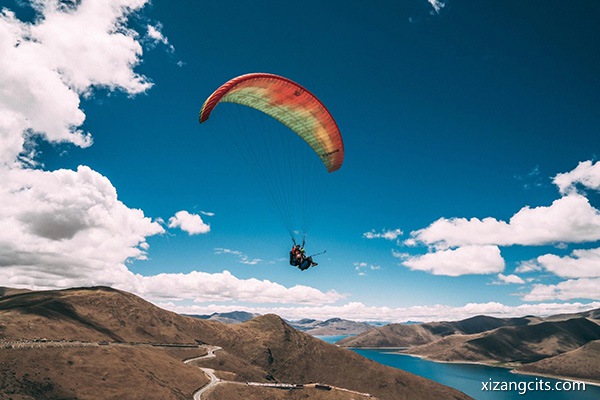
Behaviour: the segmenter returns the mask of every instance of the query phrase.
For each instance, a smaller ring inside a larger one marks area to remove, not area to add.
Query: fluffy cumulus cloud
[[[380,238],[388,240],[395,240],[404,233],[399,229],[389,230],[385,230],[385,229],[380,232],[376,232],[374,229],[370,231],[363,233],[363,237],[369,239],[378,239]]]
[[[118,200],[116,190],[108,179],[87,167],[79,167],[77,171],[64,170],[48,171],[25,169],[0,170],[0,181],[4,182],[0,189],[0,282],[7,286],[41,289],[96,285],[106,285],[134,292],[148,298],[161,299],[173,299],[176,292],[178,299],[190,299],[198,301],[245,301],[258,303],[299,304],[328,304],[345,297],[333,291],[323,292],[314,288],[298,285],[289,288],[267,280],[239,279],[228,272],[216,273],[192,272],[185,274],[162,274],[151,276],[143,276],[130,272],[125,265],[128,260],[145,259],[147,247],[146,237],[164,232],[162,226],[144,215],[141,210],[131,209]]]
[[[66,170],[47,171],[26,169],[0,169],[0,180],[3,184],[0,188],[0,281],[9,286],[62,287],[96,284],[107,284],[123,276],[126,260],[145,258],[145,251],[148,247],[145,237],[163,233],[161,225],[144,216],[142,210],[130,209],[118,200],[116,190],[108,179],[87,167],[81,166],[76,171]]]
[[[195,214],[191,214],[186,211],[179,211],[174,216],[169,219],[168,224],[169,228],[178,228],[186,232],[191,235],[208,233],[210,230],[210,224],[206,224],[199,215]]]
[[[524,206],[507,221],[499,220],[495,218],[441,218],[425,228],[410,232],[410,238],[403,241],[403,245],[412,247],[426,246],[429,254],[414,256],[404,255],[402,264],[412,269],[453,276],[478,273],[501,273],[504,265],[498,252],[492,252],[491,248],[516,245],[527,246],[553,245],[564,248],[567,243],[591,243],[600,240],[600,211],[591,205],[585,194],[577,191],[578,186],[593,190],[600,190],[600,164],[587,161],[581,163],[572,171],[556,175],[553,180],[562,195],[548,206],[530,207]],[[598,250],[577,250],[567,257],[561,257],[551,254],[543,255],[534,260],[522,261],[515,270],[516,273],[531,272],[538,272],[544,269],[562,277],[598,277],[600,268],[599,254]],[[506,280],[510,278],[516,283],[518,277],[512,275],[504,276],[496,283],[513,283]]]
[[[39,133],[52,142],[67,142],[84,148],[92,143],[90,134],[79,129],[86,116],[80,108],[80,95],[88,95],[94,86],[122,90],[130,94],[145,92],[151,85],[147,78],[134,72],[133,67],[139,63],[142,49],[136,38],[137,34],[126,27],[127,16],[145,5],[147,0],[82,1],[70,8],[55,0],[40,0],[35,2],[39,16],[35,23],[25,23],[17,19],[11,11],[3,9],[0,15],[0,164],[13,164],[19,155],[26,157],[27,144],[32,132]]]
[[[556,255],[550,254],[539,256],[537,259],[538,264],[546,270],[553,273],[558,276],[570,278],[591,277],[600,277],[600,248],[585,250],[574,250],[570,256],[561,257]]]
[[[130,209],[117,198],[117,191],[107,178],[85,166],[72,170],[45,171],[31,168],[35,163],[32,141],[35,137],[41,137],[52,143],[67,142],[83,148],[92,144],[91,135],[80,130],[85,116],[80,106],[80,96],[90,96],[94,88],[117,90],[133,95],[146,91],[152,83],[134,71],[142,52],[136,33],[126,27],[128,15],[141,9],[148,0],[83,1],[70,4],[53,0],[32,1],[38,15],[33,23],[19,21],[11,11],[4,9],[0,12],[0,182],[0,281],[8,285],[42,288],[112,283],[130,274],[125,265],[129,260],[145,258],[148,247],[146,238],[163,232],[161,225],[145,216],[141,210]]]
[[[372,321],[395,322],[417,321],[422,322],[459,320],[479,315],[486,315],[500,318],[509,317],[519,317],[527,315],[547,316],[556,314],[581,312],[600,307],[600,302],[582,303],[578,302],[570,303],[553,303],[525,304],[517,306],[510,306],[495,302],[481,303],[470,303],[460,306],[435,305],[427,306],[399,307],[380,307],[368,306],[360,302],[350,302],[342,305],[327,305],[316,307],[310,305],[297,307],[244,307],[245,311],[261,314],[274,313],[290,320],[296,320],[304,318],[312,318],[322,320],[336,317],[358,321]],[[239,305],[221,305],[217,304],[184,306],[171,302],[163,302],[158,305],[176,312],[191,314],[210,314],[214,312],[230,312],[239,310]]]
[[[497,245],[501,246],[520,245],[542,245],[563,242],[575,243],[600,241],[600,212],[591,206],[587,198],[578,194],[570,194],[554,201],[551,205],[532,208],[526,206],[520,210],[507,222],[491,218],[478,219],[454,218],[448,219],[442,218],[434,222],[429,227],[410,233],[415,242],[439,248],[455,247],[469,245]]]
[[[210,273],[194,271],[184,274],[160,274],[148,277],[139,275],[117,286],[122,289],[135,292],[147,298],[177,301],[177,300],[192,299],[196,302],[212,302],[216,301],[225,302],[229,301],[259,303],[296,304],[306,304],[316,306],[335,302],[346,297],[333,290],[326,292],[307,286],[299,285],[288,287],[268,280],[248,279],[239,279],[226,270],[221,273]]]
[[[592,189],[597,191],[600,190],[600,162],[593,163],[592,161],[588,160],[589,161],[580,162],[576,168],[569,172],[556,175],[553,180],[554,184],[556,184],[562,194],[571,193],[576,190],[578,184],[586,188]]]
[[[580,299],[600,299],[600,278],[582,278],[578,279],[571,279],[555,284],[535,284],[530,292],[523,297],[524,300],[529,301],[565,300]]]
[[[498,273],[504,270],[505,263],[497,246],[487,245],[482,246],[463,246],[456,249],[450,249],[440,250],[422,255],[414,256],[405,253],[393,252],[394,256],[401,259],[401,264],[413,270],[425,271],[437,275],[458,276],[468,274],[483,274]]]

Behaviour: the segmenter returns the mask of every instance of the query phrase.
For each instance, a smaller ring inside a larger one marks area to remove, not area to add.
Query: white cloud
[[[534,208],[524,207],[507,222],[489,218],[480,219],[476,218],[467,219],[463,218],[439,219],[426,228],[412,232],[411,235],[416,242],[442,249],[470,245],[496,245],[500,246],[519,245],[540,245],[563,242],[569,243],[588,242],[600,240],[600,212],[591,206],[587,198],[577,194],[570,194],[554,201],[551,206]]]
[[[557,185],[562,194],[568,194],[576,191],[576,185],[580,184],[585,187],[596,190],[600,190],[600,162],[593,163],[589,161],[580,162],[576,168],[570,172],[558,174],[553,178],[553,182]]]
[[[580,303],[553,303],[525,304],[517,306],[510,306],[495,302],[483,303],[471,303],[460,306],[454,306],[440,305],[405,307],[400,308],[367,306],[359,302],[352,302],[341,305],[308,306],[300,307],[240,307],[240,305],[196,305],[188,306],[167,302],[157,304],[162,307],[176,312],[190,314],[210,314],[214,312],[230,312],[242,309],[246,311],[260,314],[275,313],[289,320],[296,320],[304,318],[311,318],[324,320],[335,317],[358,321],[375,321],[396,322],[417,321],[422,322],[459,320],[479,315],[486,315],[500,318],[530,315],[547,316],[555,314],[581,312],[600,307],[600,302]]]
[[[173,46],[169,42],[167,38],[163,35],[162,30],[162,24],[159,23],[155,26],[151,25],[147,25],[147,35],[148,37],[154,45],[161,43],[166,46],[170,52],[174,52],[175,50]]]
[[[482,273],[501,272],[500,256],[489,258],[486,262],[474,259],[472,263],[461,266],[453,261],[467,255],[462,247],[510,246],[514,245],[537,246],[553,244],[559,248],[565,248],[568,243],[594,242],[600,240],[600,211],[592,206],[587,198],[575,190],[575,184],[598,190],[600,186],[600,164],[588,161],[580,163],[573,171],[555,176],[554,182],[564,196],[552,202],[550,206],[529,207],[525,206],[512,216],[508,222],[492,218],[441,218],[425,228],[411,232],[410,237],[402,243],[407,246],[426,245],[431,253],[421,256],[403,255],[405,265],[412,269],[424,270],[436,274],[447,274],[455,276],[481,269]],[[560,257],[553,255],[540,256],[537,260],[524,261],[515,269],[516,273],[539,271],[543,267],[558,275],[568,277],[592,277],[599,276],[598,255],[593,251],[575,251],[571,257]],[[540,172],[537,168],[530,175],[535,176]],[[456,254],[453,249],[462,250]]]
[[[263,260],[258,258],[254,258],[252,259],[245,254],[237,250],[233,250],[224,248],[215,248],[215,254],[219,255],[222,254],[231,254],[237,257],[238,258],[240,263],[250,265],[255,265],[263,261]]]
[[[376,232],[373,228],[373,230],[363,233],[363,237],[367,238],[368,239],[374,239],[381,238],[392,241],[392,240],[396,240],[399,236],[403,234],[402,230],[400,229],[388,230],[383,229],[381,233]]]
[[[221,273],[209,273],[196,271],[184,274],[165,273],[152,276],[133,275],[126,281],[118,284],[118,288],[134,292],[146,298],[176,300],[192,299],[196,302],[229,301],[257,303],[294,304],[308,304],[316,306],[335,302],[346,297],[332,290],[325,293],[317,289],[311,287],[300,285],[289,287],[267,280],[249,279],[239,279],[226,270]]]
[[[505,275],[501,273],[500,272],[497,276],[498,280],[497,284],[524,284],[525,282],[523,279],[518,276],[513,274],[507,275]]]
[[[206,224],[199,215],[195,214],[191,214],[186,211],[179,211],[174,216],[169,219],[168,224],[168,228],[179,228],[184,231],[191,235],[202,234],[210,232],[210,224]]]
[[[139,63],[142,50],[136,39],[137,34],[125,26],[129,14],[142,8],[148,0],[82,1],[75,7],[67,10],[55,1],[46,0],[34,2],[41,16],[33,23],[23,23],[9,10],[3,9],[0,14],[0,164],[11,166],[20,154],[25,151],[31,137],[30,132],[38,132],[51,142],[67,142],[84,148],[92,144],[91,135],[78,129],[86,118],[80,107],[79,95],[88,95],[93,87],[105,87],[111,90],[120,89],[129,94],[135,94],[146,91],[152,85],[147,79],[133,71],[133,67]]]
[[[521,261],[518,265],[514,272],[517,273],[526,273],[540,271],[541,269],[540,265],[534,260],[528,260],[524,261]]]
[[[428,0],[428,1],[431,5],[434,8],[435,12],[439,14],[442,8],[443,8],[446,6],[445,1],[441,0]]]
[[[600,277],[600,248],[585,250],[574,250],[570,256],[561,257],[551,254],[542,255],[537,258],[538,264],[547,270],[561,277],[575,278],[594,277]]]
[[[553,285],[536,284],[530,292],[522,298],[526,301],[568,300],[575,299],[591,299],[595,300],[600,299],[600,278],[581,278],[579,279],[572,279]]]
[[[160,223],[151,220],[140,210],[129,208],[118,199],[116,190],[107,178],[85,166],[79,166],[76,171],[68,170],[45,171],[28,169],[35,161],[34,138],[41,137],[52,143],[70,143],[84,148],[92,144],[91,135],[80,130],[86,116],[80,108],[80,96],[91,96],[94,88],[118,89],[132,96],[152,87],[147,79],[134,71],[142,52],[137,33],[126,27],[128,17],[142,8],[148,0],[81,1],[68,4],[52,0],[37,0],[32,3],[37,13],[35,21],[30,23],[21,22],[11,11],[4,9],[0,12],[0,183],[0,282],[7,285],[35,288],[58,288],[96,284],[113,284],[131,275],[124,264],[135,259],[144,259],[149,246],[145,238],[164,232]]]
[[[149,38],[150,38],[156,42],[161,42],[159,43],[167,44],[169,43],[167,38],[161,33],[162,26],[158,25],[158,26],[147,25],[147,29]]]
[[[408,254],[393,252],[394,255],[402,260],[401,264],[412,270],[416,270],[425,271],[437,275],[458,276],[468,274],[483,274],[498,273],[504,270],[505,264],[503,259],[497,246],[486,245],[484,246],[463,246],[456,249],[450,249],[440,250],[422,255],[414,256]]]
[[[353,264],[355,268],[355,270],[358,274],[360,276],[365,276],[368,274],[364,271],[369,270],[373,271],[377,270],[381,270],[381,266],[372,264],[369,264],[365,262],[354,262]]]
[[[144,216],[142,210],[130,209],[118,200],[116,191],[108,179],[88,167],[80,166],[77,171],[65,170],[49,171],[22,169],[0,170],[0,280],[5,285],[29,285],[37,287],[56,287],[75,286],[113,282],[114,276],[122,275],[123,264],[129,260],[146,258],[147,245],[146,237],[163,233],[161,225]]]

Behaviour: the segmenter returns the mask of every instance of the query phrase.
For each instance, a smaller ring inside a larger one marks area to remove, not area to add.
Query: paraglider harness
[[[318,255],[323,254],[327,251],[325,251],[308,256],[306,256],[304,248],[305,243],[305,239],[303,237],[302,246],[298,245],[292,236],[293,246],[290,252],[290,265],[298,267],[302,271],[303,271],[313,266],[318,264],[314,262],[312,257]]]

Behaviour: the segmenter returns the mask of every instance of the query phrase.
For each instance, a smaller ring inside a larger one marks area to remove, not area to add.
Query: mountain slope
[[[584,318],[575,318],[569,320],[554,322],[545,322],[537,324],[524,326],[508,326],[477,334],[469,335],[452,335],[425,345],[412,347],[404,351],[408,353],[439,361],[461,361],[495,363],[527,363],[554,356],[577,348],[592,340],[600,339],[600,326]]]
[[[200,369],[184,364],[179,358],[169,355],[166,351],[148,346],[133,347],[115,346],[90,346],[88,347],[50,347],[19,349],[0,349],[0,398],[5,399],[51,400],[60,399],[138,399],[190,400],[198,387],[206,384],[208,380]]]
[[[231,334],[217,343],[230,355],[235,355],[262,369],[268,373],[268,379],[288,383],[297,383],[320,382],[357,391],[370,393],[381,399],[423,398],[460,398],[465,395],[440,387],[431,385],[429,381],[397,369],[387,367],[364,358],[355,353],[324,342],[302,332],[295,330],[279,317],[271,314],[258,317],[242,324],[232,325]],[[201,364],[213,368],[218,361],[219,357],[214,360]],[[390,392],[390,388],[397,389]]]
[[[600,326],[584,318],[574,318],[569,320],[554,322],[545,322],[532,325],[516,327],[501,327],[481,337],[468,341],[468,346],[486,357],[503,362],[516,362],[527,363],[575,349],[592,340],[600,339]]]
[[[351,321],[339,318],[332,318],[324,321],[320,321],[311,319],[306,319],[295,321],[285,321],[296,329],[313,335],[355,335],[367,331],[373,327],[367,323]]]
[[[516,372],[530,373],[534,373],[546,375],[552,375],[577,379],[592,381],[600,384],[600,340],[596,340],[588,343],[581,347],[571,351],[522,366],[516,369]]]
[[[38,348],[23,349],[8,348],[2,349],[0,360],[7,363],[0,374],[1,388],[16,388],[26,394],[24,380],[19,378],[18,371],[27,371],[41,357],[51,362],[36,375],[27,377],[40,392],[28,398],[139,398],[131,395],[105,396],[99,390],[91,397],[83,388],[98,388],[108,384],[118,387],[119,368],[128,362],[122,355],[125,348],[132,353],[143,350],[144,354],[131,355],[131,359],[144,367],[135,388],[151,398],[161,390],[170,390],[172,395],[160,398],[188,398],[189,387],[164,375],[165,362],[170,362],[175,356],[163,349],[139,343],[204,343],[224,348],[214,358],[197,363],[215,368],[221,376],[237,380],[247,377],[264,382],[306,383],[318,382],[372,394],[378,398],[391,400],[409,398],[433,399],[442,398],[467,399],[466,395],[445,386],[393,368],[383,366],[359,356],[355,353],[324,342],[292,328],[276,315],[260,316],[242,324],[229,325],[187,317],[163,310],[131,294],[103,287],[14,294],[0,298],[0,344],[10,341],[40,338],[52,341],[67,339],[89,343],[94,349],[81,349],[77,351],[111,351],[103,355],[107,359],[101,363],[106,369],[108,383],[102,380],[102,374],[88,373],[98,354],[78,355],[75,361],[80,368],[71,368],[67,358],[74,349]],[[198,348],[180,348],[177,357],[193,357],[192,351],[198,353]],[[162,362],[154,364],[156,357],[147,352],[163,351]],[[36,356],[16,357],[17,351],[37,352]],[[202,373],[197,382],[198,388],[205,383],[206,377]],[[192,368],[195,375],[199,370],[181,363],[182,369]],[[104,341],[114,343],[106,347],[97,345]]]
[[[375,328],[354,337],[345,338],[336,344],[345,347],[407,347],[421,345],[433,342],[447,336],[457,334],[473,334],[488,331],[503,326],[520,326],[528,324],[531,321],[527,318],[514,318],[502,319],[484,316],[476,316],[465,320],[450,322],[437,322],[417,324],[390,324],[379,328]]]
[[[229,324],[235,324],[247,321],[259,315],[259,314],[244,312],[246,311],[232,311],[234,312],[219,313],[215,313],[208,315],[186,315],[188,316],[205,320],[217,321],[222,323]]]

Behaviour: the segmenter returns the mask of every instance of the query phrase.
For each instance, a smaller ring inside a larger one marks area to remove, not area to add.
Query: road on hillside
[[[198,367],[210,378],[210,382],[204,386],[193,395],[193,400],[201,400],[204,393],[208,390],[213,387],[221,381],[214,374],[214,369]],[[221,350],[221,347],[215,346],[206,346],[207,354],[203,356],[199,357],[192,358],[184,361],[184,363],[188,364],[194,361],[211,358],[215,358],[217,356],[213,353],[216,351]]]
[[[300,387],[319,387],[333,389],[346,392],[351,393],[370,398],[374,397],[370,394],[356,391],[344,388],[329,385],[317,384],[313,383],[300,385],[295,384],[275,383],[253,382],[246,382],[245,385],[279,388],[297,389]],[[220,383],[241,384],[245,384],[240,382],[226,381],[222,381],[214,375],[214,369],[198,367],[210,378],[210,382],[194,393],[193,400],[202,400],[202,395],[211,388]],[[194,361],[216,357],[215,352],[223,348],[216,346],[206,346],[207,354],[203,356],[189,359],[184,361],[184,363],[188,364]]]

